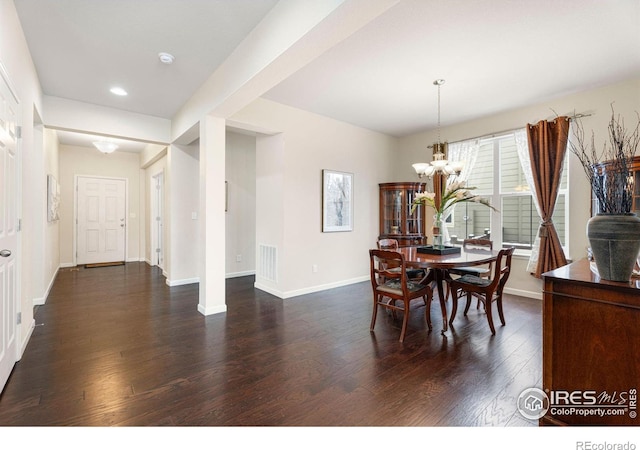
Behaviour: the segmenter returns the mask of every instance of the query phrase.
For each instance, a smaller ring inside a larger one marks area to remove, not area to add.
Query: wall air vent
[[[277,247],[263,244],[259,244],[258,253],[259,251],[258,266],[258,277],[270,281],[277,282]]]

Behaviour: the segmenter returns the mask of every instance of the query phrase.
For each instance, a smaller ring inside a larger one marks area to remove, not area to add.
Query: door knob
[[[0,256],[3,257],[8,257],[12,255],[11,251],[7,249],[2,249],[4,250],[0,250]]]

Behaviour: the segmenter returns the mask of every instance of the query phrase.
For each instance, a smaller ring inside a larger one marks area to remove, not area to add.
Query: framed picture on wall
[[[322,172],[323,183],[322,196],[322,232],[330,232],[353,231],[353,174],[325,169]]]
[[[47,220],[51,222],[59,220],[59,213],[58,213],[60,198],[60,192],[59,185],[56,179],[53,175],[47,175]]]

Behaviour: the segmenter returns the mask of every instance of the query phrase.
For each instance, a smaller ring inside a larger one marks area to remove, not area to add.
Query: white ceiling
[[[436,126],[437,113],[437,89],[432,83],[437,77],[447,80],[442,89],[442,126],[549,100],[640,75],[640,1],[636,0],[476,0],[401,0],[392,8],[263,95],[269,99],[399,137]],[[170,119],[275,4],[276,0],[14,0],[45,95],[46,94]],[[177,58],[172,66],[162,65],[156,55],[164,50]],[[108,89],[117,83],[129,91],[128,97],[114,97]]]

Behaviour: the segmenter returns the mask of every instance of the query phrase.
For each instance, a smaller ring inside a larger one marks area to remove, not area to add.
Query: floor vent
[[[259,244],[259,263],[258,276],[266,280],[277,282],[277,251],[276,247],[262,244]]]

